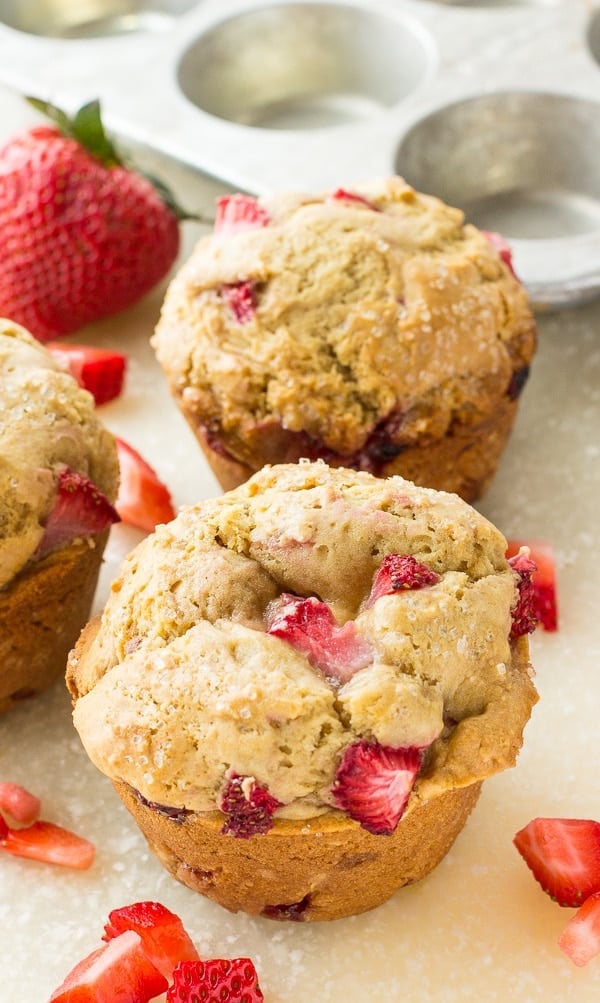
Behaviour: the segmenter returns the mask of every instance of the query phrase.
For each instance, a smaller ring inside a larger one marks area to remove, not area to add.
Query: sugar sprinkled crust
[[[514,763],[535,698],[525,639],[509,644],[511,609],[515,601],[515,576],[505,558],[506,543],[501,533],[458,497],[417,487],[401,478],[377,479],[368,474],[303,462],[266,468],[237,490],[188,508],[140,544],[126,560],[90,642],[72,652],[66,677],[75,702],[74,721],[91,760],[108,776],[159,805],[215,814],[227,771],[251,777],[281,803],[274,818],[298,819],[329,811],[333,804],[331,789],[343,751],[356,740],[366,739],[393,746],[429,746],[407,810],[448,788],[467,787]],[[283,592],[317,597],[330,605],[339,624],[354,620],[358,634],[374,649],[372,662],[336,687],[292,645],[265,632],[266,608]],[[371,607],[365,607],[374,573],[388,553],[411,554],[441,576],[436,585],[380,597]]]
[[[510,428],[499,428],[497,449],[484,422],[499,410],[509,426],[514,418],[513,384],[526,372],[535,348],[535,327],[524,289],[482,233],[464,222],[463,213],[413,189],[397,177],[357,185],[355,189],[368,203],[326,196],[280,195],[260,199],[270,224],[229,237],[217,233],[202,239],[169,288],[153,343],[174,395],[210,458],[223,467],[225,487],[240,479],[266,462],[292,461],[303,455],[322,456],[329,462],[384,473],[401,473],[421,483],[458,490],[467,499],[477,495],[490,471],[466,470],[462,480],[436,479],[435,467],[421,470],[422,457],[406,456],[407,468],[386,469],[395,456],[422,443],[439,443],[463,429],[482,441],[482,452],[500,452]],[[243,282],[252,289],[256,308],[240,323],[223,292]]]

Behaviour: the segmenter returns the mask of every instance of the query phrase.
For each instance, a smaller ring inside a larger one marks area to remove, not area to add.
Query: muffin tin
[[[467,218],[484,229],[501,231],[513,245],[515,265],[537,307],[575,304],[600,293],[600,177],[595,160],[600,138],[600,6],[591,0],[365,0],[358,2],[207,0],[13,0],[0,6],[0,77],[11,86],[70,108],[99,96],[108,126],[125,140],[141,143],[238,188],[254,192],[295,188],[314,191],[396,171],[412,184],[466,210]]]

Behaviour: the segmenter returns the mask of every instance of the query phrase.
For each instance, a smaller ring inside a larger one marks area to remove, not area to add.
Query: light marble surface
[[[358,1003],[368,999],[381,1003],[535,1003],[593,1003],[600,999],[600,957],[579,971],[559,952],[555,940],[573,911],[559,908],[542,893],[511,844],[514,833],[537,814],[600,818],[599,726],[600,714],[600,519],[600,301],[572,312],[539,317],[539,350],[510,445],[491,489],[479,506],[508,536],[546,538],[557,548],[561,630],[555,635],[536,634],[532,646],[540,699],[526,732],[526,744],[516,769],[489,780],[466,829],[435,873],[370,914],[330,924],[281,924],[228,913],[173,881],[155,860],[109,784],[87,761],[71,722],[69,701],[62,685],[0,720],[0,777],[22,783],[43,798],[44,817],[72,828],[97,843],[97,860],[89,872],[77,873],[0,855],[0,1000],[4,1003],[44,1003],[69,969],[97,945],[109,910],[136,900],[155,897],[180,914],[203,956],[252,955],[257,965],[267,1003]],[[106,424],[141,450],[168,484],[178,506],[219,492],[189,431],[167,393],[148,341],[165,291],[159,289],[133,310],[79,333],[75,340],[125,349],[130,356],[128,384],[123,399],[102,409]],[[181,199],[191,208],[210,211],[214,195],[223,189],[178,167],[163,165]],[[142,535],[120,526],[113,531],[95,605],[101,607],[108,585],[125,553]],[[34,117],[17,97],[0,90],[0,134],[7,135]],[[200,231],[196,225],[184,224],[184,258]]]

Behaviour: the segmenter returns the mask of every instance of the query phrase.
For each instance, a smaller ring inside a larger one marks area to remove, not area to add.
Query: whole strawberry
[[[103,130],[98,101],[87,104],[71,119],[53,106],[32,100],[35,107],[47,113],[57,125],[36,126],[8,140],[0,150],[0,314],[22,324],[43,342],[64,334],[132,305],[166,275],[178,254],[180,213],[168,198],[168,193],[137,172],[125,166]]]

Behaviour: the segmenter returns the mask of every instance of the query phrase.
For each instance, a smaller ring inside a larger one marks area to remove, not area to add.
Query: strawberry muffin
[[[511,270],[509,250],[495,234],[485,234],[464,223],[463,213],[412,189],[401,178],[393,177],[322,195],[227,196],[219,201],[214,233],[202,239],[168,289],[153,344],[173,394],[223,488],[236,487],[266,463],[296,462],[301,456],[385,476],[397,473],[422,485],[455,492],[470,502],[481,495],[494,473],[511,430],[536,343],[535,325],[524,289]]]
[[[127,558],[102,614],[89,623],[69,658],[67,681],[74,703],[74,722],[91,761],[108,776],[162,863],[178,880],[229,908],[276,919],[329,920],[369,910],[434,869],[460,832],[487,776],[514,764],[536,694],[528,654],[528,560],[520,553],[515,568],[506,560],[504,536],[457,496],[418,487],[398,476],[387,479],[314,461],[264,468],[236,490],[186,509],[143,541]]]
[[[0,321],[0,712],[6,711],[27,697],[44,689],[65,671],[67,655],[89,615],[109,528],[118,517],[112,505],[118,488],[118,461],[113,436],[103,428],[95,413],[93,399],[26,330],[9,320]]]

